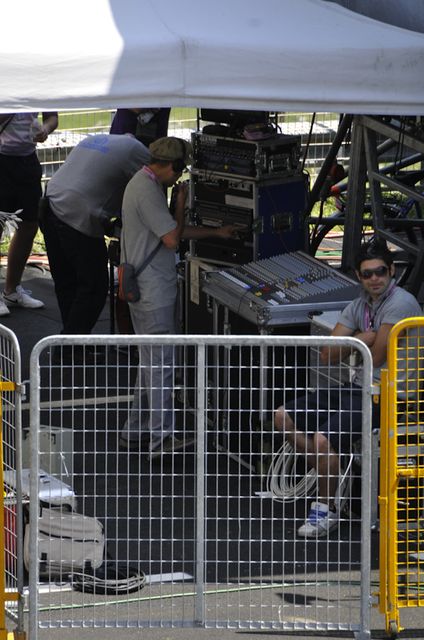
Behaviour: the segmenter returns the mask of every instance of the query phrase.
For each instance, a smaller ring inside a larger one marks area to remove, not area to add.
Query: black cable
[[[304,154],[303,159],[301,170],[303,173],[305,167],[306,159],[310,144],[312,136],[312,133],[315,121],[316,116],[316,112],[314,112],[312,116],[309,132],[307,141],[305,146],[305,150]]]
[[[111,595],[115,595],[137,591],[143,588],[146,583],[146,576],[143,572],[125,562],[121,562],[113,560],[106,560],[99,568],[94,570],[89,566],[80,571],[74,571],[71,575],[71,579],[72,585],[75,590],[87,593],[91,593]]]

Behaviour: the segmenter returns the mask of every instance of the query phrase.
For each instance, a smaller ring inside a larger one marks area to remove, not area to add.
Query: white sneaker
[[[3,299],[6,304],[10,306],[20,306],[24,308],[41,308],[45,306],[43,302],[31,297],[31,291],[24,289],[21,285],[17,285],[15,293],[5,294],[3,291]]]
[[[7,306],[3,300],[3,299],[0,295],[0,316],[6,316],[10,314],[10,311]]]
[[[300,537],[310,538],[323,537],[328,535],[334,528],[338,526],[339,520],[338,514],[330,510],[327,504],[314,501],[312,504],[308,517],[304,524],[300,526],[297,532]]]

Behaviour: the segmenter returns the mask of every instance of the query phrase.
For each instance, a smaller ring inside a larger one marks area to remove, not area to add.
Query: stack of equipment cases
[[[309,185],[300,165],[300,136],[289,136],[278,134],[270,138],[255,141],[197,133],[192,134],[193,158],[190,182],[190,206],[192,223],[206,227],[217,228],[227,225],[235,225],[238,229],[237,237],[226,240],[214,239],[199,240],[190,242],[186,278],[186,333],[194,333],[194,327],[202,326],[208,332],[212,325],[209,303],[191,291],[191,283],[197,280],[191,273],[191,269],[198,270],[198,264],[189,261],[195,258],[213,268],[246,263],[286,252],[305,249],[307,230],[303,220]]]

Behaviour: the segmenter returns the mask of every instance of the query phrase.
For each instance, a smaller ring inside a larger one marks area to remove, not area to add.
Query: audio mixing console
[[[340,310],[359,294],[359,285],[352,279],[302,252],[294,252],[279,255],[226,270],[214,271],[203,274],[202,290],[217,302],[263,329],[270,327],[299,323],[309,323],[311,315],[330,310]]]

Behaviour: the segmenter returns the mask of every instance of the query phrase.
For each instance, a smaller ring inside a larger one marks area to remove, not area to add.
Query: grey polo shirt
[[[395,286],[391,291],[387,290],[378,299],[374,301],[364,292],[362,296],[352,301],[341,313],[339,320],[340,323],[355,332],[358,331],[362,332],[369,330],[367,323],[367,318],[373,318],[373,328],[376,332],[382,324],[395,324],[402,319],[423,315],[420,305],[414,296],[400,287]],[[354,377],[354,384],[362,385],[362,368],[359,367]],[[373,376],[375,380],[380,380],[381,376],[381,369],[385,367],[387,363],[383,363],[382,367],[374,367]],[[398,357],[402,357],[401,352]],[[409,331],[409,337],[412,335]]]
[[[122,212],[121,261],[130,263],[137,269],[144,261],[158,244],[163,236],[177,227],[176,223],[169,211],[165,194],[162,185],[140,170],[130,181],[125,191],[124,195]],[[177,291],[177,282],[175,252],[162,245],[151,261],[137,278],[141,296],[139,302],[130,304],[141,305],[144,310],[151,311],[164,307],[170,306],[175,303]]]

